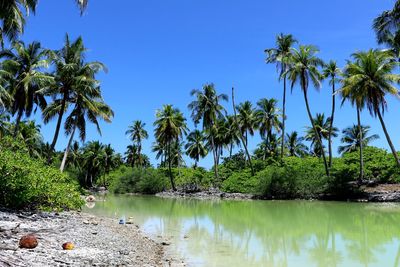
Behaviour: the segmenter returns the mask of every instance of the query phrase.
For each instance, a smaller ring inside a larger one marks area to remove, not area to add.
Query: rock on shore
[[[136,225],[119,225],[116,221],[106,218],[101,218],[82,213],[72,212],[58,214],[54,213],[15,213],[0,210],[0,266],[119,266],[165,266],[163,246],[144,236]],[[35,249],[22,249],[18,247],[19,239],[26,234],[33,234],[38,238],[39,244]],[[63,250],[62,245],[66,242],[72,242],[75,246],[74,250]]]

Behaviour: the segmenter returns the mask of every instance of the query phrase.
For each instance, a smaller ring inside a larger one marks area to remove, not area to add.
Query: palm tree
[[[157,160],[160,159],[160,164],[159,166],[164,168],[165,167],[166,157],[166,150],[167,150],[165,145],[158,140],[155,140],[157,141],[153,143],[152,148],[152,152],[154,152],[156,153],[156,157],[155,157]]]
[[[277,109],[277,100],[272,98],[272,99],[261,98],[257,103],[258,107],[256,111],[256,119],[260,133],[261,137],[266,139],[266,143],[269,140],[273,130],[280,132],[281,128],[281,123],[279,119],[281,115],[278,107]]]
[[[286,78],[287,78],[286,74],[288,69],[290,65],[290,60],[292,51],[291,49],[293,45],[297,42],[291,34],[285,35],[281,33],[281,34],[276,37],[276,47],[274,48],[264,50],[267,54],[266,63],[277,63],[277,68],[279,72],[279,80],[283,79],[284,84],[283,93],[283,97],[282,118],[281,153],[281,158],[283,158],[284,152],[284,141],[285,131],[286,109]]]
[[[125,159],[126,163],[132,166],[133,169],[135,166],[136,161],[137,163],[138,147],[134,144],[132,145],[128,145],[125,154]]]
[[[203,133],[199,130],[195,130],[189,134],[187,138],[187,142],[185,146],[186,152],[187,155],[191,158],[195,160],[194,169],[196,168],[200,158],[204,158],[208,153],[208,151],[206,147],[204,141],[205,143],[206,138]]]
[[[23,141],[28,149],[29,155],[32,157],[40,158],[41,156],[40,152],[43,144],[44,144],[43,139],[43,137],[40,130],[41,126],[40,125],[35,123],[35,121],[22,121],[18,123],[20,124],[18,128],[20,129],[16,138]],[[16,125],[13,126],[16,127]]]
[[[366,52],[357,52],[352,55],[354,62],[349,62],[345,68],[343,85],[341,92],[343,100],[348,100],[357,107],[358,124],[360,129],[361,134],[360,111],[366,106],[371,115],[378,117],[390,148],[395,159],[396,164],[400,167],[400,162],[396,151],[386,128],[383,118],[384,111],[387,109],[386,95],[391,95],[398,96],[398,89],[392,84],[400,82],[400,75],[393,73],[398,64],[393,54],[389,51],[381,51],[372,49]],[[360,141],[361,147],[363,142]],[[362,135],[359,139],[362,140]]]
[[[318,66],[322,66],[324,62],[315,55],[320,51],[316,47],[309,45],[301,45],[298,50],[293,48],[292,49],[291,66],[285,74],[291,82],[292,90],[295,84],[299,84],[303,93],[307,111],[309,119],[315,132],[316,140],[320,147],[324,150],[321,139],[314,124],[314,122],[308,101],[308,90],[310,81],[316,89],[319,89],[321,85],[321,75],[318,70]],[[323,150],[322,156],[323,158],[326,174],[328,177],[330,173],[326,158],[325,152]]]
[[[280,138],[276,134],[272,133],[269,138],[268,143],[265,138],[261,140],[263,141],[257,145],[257,149],[254,152],[255,157],[259,159],[266,160],[267,158],[280,156],[279,150]]]
[[[307,147],[304,143],[303,145],[304,137],[299,137],[297,132],[295,131],[292,132],[286,135],[286,145],[289,151],[289,155],[292,157],[302,157],[306,155],[307,155],[308,151]]]
[[[336,62],[331,60],[329,63],[324,66],[323,73],[324,78],[329,79],[329,82],[332,87],[332,109],[330,119],[330,123],[328,139],[328,147],[329,159],[328,164],[330,169],[332,166],[332,139],[331,141],[332,134],[333,124],[335,112],[335,105],[336,91],[335,86],[337,81],[338,82],[339,81],[338,76],[339,76],[341,72],[339,68],[338,69],[337,64]]]
[[[307,141],[311,141],[311,146],[313,147],[314,153],[316,156],[320,157],[323,155],[324,151],[324,144],[320,145],[319,141],[318,143],[318,137],[321,141],[324,140],[328,140],[330,136],[337,137],[338,128],[336,127],[331,128],[331,118],[329,117],[325,119],[325,115],[322,113],[317,113],[316,117],[313,119],[313,123],[317,131],[317,137],[316,135],[313,127],[307,127],[306,130],[306,134],[305,138]]]
[[[86,122],[88,121],[95,124],[97,131],[101,134],[98,118],[100,118],[107,122],[111,122],[111,118],[115,115],[112,110],[103,100],[101,96],[101,92],[99,87],[96,87],[97,83],[93,84],[91,81],[90,83],[82,83],[82,87],[77,90],[75,99],[73,100],[74,108],[66,119],[65,124],[65,131],[67,136],[70,135],[70,138],[68,142],[60,168],[62,172],[65,166],[69,151],[71,145],[76,131],[78,129],[81,141],[84,142],[86,137]]]
[[[195,96],[196,99],[189,104],[188,107],[192,112],[191,117],[196,125],[202,121],[202,129],[205,131],[210,130],[214,126],[218,119],[224,116],[223,112],[226,111],[220,103],[222,101],[228,101],[228,96],[224,94],[218,95],[214,86],[214,84],[210,84],[205,84],[201,90],[195,89],[191,91],[191,96]],[[211,149],[213,153],[214,165],[214,169],[215,179],[218,179],[218,172],[217,159],[218,153],[215,144],[213,135],[210,136]]]
[[[238,112],[237,119],[238,119],[239,127],[241,132],[244,136],[245,140],[245,144],[247,147],[248,143],[248,135],[249,133],[252,137],[254,134],[254,132],[257,127],[257,123],[256,112],[254,108],[253,109],[252,104],[249,100],[239,104],[236,108]]]
[[[343,130],[342,132],[343,136],[342,135],[341,141],[344,145],[338,147],[338,152],[342,154],[354,152],[359,150],[361,146],[360,139],[362,143],[362,147],[366,147],[367,146],[373,141],[379,139],[379,135],[375,134],[371,135],[372,136],[367,136],[370,129],[370,126],[365,126],[361,125],[361,136],[360,133],[360,127],[357,126],[359,125],[353,125],[352,127],[348,127]]]
[[[5,37],[11,41],[15,41],[19,35],[23,33],[26,19],[31,13],[35,13],[37,5],[39,1],[37,0],[0,0],[0,19],[1,23],[0,32],[0,44],[3,48]],[[82,15],[88,4],[88,0],[75,0],[79,7]]]
[[[246,155],[251,169],[251,173],[253,177],[255,174],[253,166],[252,161],[247,145],[246,141],[244,140],[243,133],[240,126],[237,113],[237,108],[235,104],[234,89],[234,87],[232,87],[232,92],[231,90],[232,98],[232,107],[234,112],[234,116],[233,116],[236,127],[239,131],[239,136],[243,146],[245,150]]]
[[[384,44],[391,48],[393,52],[395,52],[397,58],[400,58],[400,29],[399,25],[400,21],[400,1],[397,0],[392,10],[387,10],[381,13],[378,17],[374,19],[373,26],[376,33],[377,40],[379,44]]]
[[[163,144],[167,147],[167,154],[168,164],[171,186],[174,191],[176,190],[171,167],[172,155],[171,151],[173,142],[179,142],[181,138],[185,135],[187,131],[186,120],[183,115],[179,110],[171,105],[164,105],[161,110],[157,110],[156,117],[156,121],[154,122],[155,130],[155,136],[157,141]]]
[[[240,133],[238,128],[235,122],[235,116],[231,115],[228,115],[227,114],[225,123],[227,124],[225,125],[226,131],[226,137],[225,135],[227,145],[229,146],[229,156],[232,157],[233,149],[235,145],[238,146],[240,146]]]
[[[141,159],[142,141],[142,140],[148,138],[148,134],[146,130],[144,128],[146,124],[139,120],[135,120],[132,124],[128,129],[125,134],[128,135],[132,142],[137,146],[138,160],[138,164],[140,167],[142,163]]]
[[[4,42],[6,38],[11,41],[16,40],[17,36],[23,33],[24,28],[25,24],[25,17],[29,15],[30,12],[35,12],[38,0],[0,0],[0,19],[1,23],[0,30],[0,44],[3,49],[4,45]]]
[[[91,141],[84,146],[82,150],[83,168],[85,171],[85,186],[89,187],[89,188],[93,187],[93,183],[99,178],[104,171],[106,156],[105,146],[98,141]]]
[[[54,97],[54,101],[49,104],[43,112],[43,119],[45,124],[57,116],[57,122],[53,139],[51,145],[51,150],[54,150],[60,131],[63,117],[71,102],[73,100],[82,80],[94,82],[95,76],[100,70],[105,70],[105,66],[99,62],[84,62],[86,49],[84,46],[82,37],[78,37],[72,44],[69,37],[66,33],[64,47],[58,51],[50,52],[51,58],[55,66],[54,77],[54,82],[46,93]],[[51,157],[47,160],[51,161]]]
[[[50,76],[42,72],[42,69],[48,66],[48,59],[46,59],[46,51],[42,49],[40,43],[36,42],[26,45],[21,41],[13,43],[13,49],[0,51],[0,58],[5,58],[6,60],[2,62],[3,72],[3,76],[7,81],[7,87],[11,97],[10,111],[12,115],[16,115],[16,126],[14,130],[14,136],[16,136],[18,132],[21,119],[24,114],[28,118],[34,110],[35,104],[43,110],[47,105],[43,90],[47,88],[54,79]]]

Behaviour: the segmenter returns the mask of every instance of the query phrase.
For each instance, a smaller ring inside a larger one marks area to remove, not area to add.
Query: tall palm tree
[[[300,45],[299,49],[292,48],[291,66],[285,74],[291,82],[292,90],[295,84],[299,84],[304,96],[308,116],[314,130],[319,146],[323,149],[322,141],[315,126],[308,100],[308,90],[310,81],[317,90],[321,87],[321,76],[322,76],[318,70],[318,67],[323,65],[323,61],[315,55],[320,51],[316,47],[309,45]],[[326,175],[329,176],[330,174],[329,167],[326,158],[324,150],[322,154]]]
[[[252,137],[253,136],[255,131],[257,128],[257,122],[256,111],[253,107],[251,102],[250,101],[246,101],[244,102],[239,104],[236,108],[238,112],[237,118],[241,132],[244,136],[245,140],[245,144],[247,147],[248,143],[248,135],[249,133]]]
[[[196,98],[187,106],[192,112],[191,117],[196,125],[202,121],[202,129],[205,131],[210,130],[216,123],[218,119],[224,116],[225,108],[219,103],[222,101],[228,101],[228,96],[224,94],[218,95],[215,88],[214,84],[205,84],[201,90],[195,89],[191,91],[191,96],[194,96]],[[218,153],[215,144],[213,135],[210,136],[211,149],[213,153],[214,165],[214,169],[215,179],[218,179],[218,172],[217,159]]]
[[[304,139],[304,137],[299,137],[297,132],[295,131],[294,131],[286,135],[286,145],[288,149],[290,157],[302,157],[306,155],[307,155],[308,151],[307,146],[303,143]]]
[[[195,160],[194,168],[196,168],[200,158],[204,158],[208,153],[208,151],[204,143],[206,139],[206,138],[201,130],[195,130],[190,133],[189,134],[187,138],[187,142],[185,146],[186,152],[187,155],[191,158]]]
[[[319,157],[323,157],[322,156],[324,152],[324,147],[323,142],[321,146],[319,142],[318,141],[318,137],[321,141],[325,140],[329,140],[329,136],[337,137],[338,128],[336,127],[331,128],[331,118],[329,117],[325,119],[325,115],[322,113],[317,113],[316,117],[314,119],[313,117],[313,122],[317,131],[317,136],[316,134],[313,127],[307,127],[306,130],[306,134],[305,138],[307,141],[311,141],[311,146],[313,147],[314,153],[314,154]]]
[[[252,162],[251,156],[248,149],[246,140],[244,138],[242,130],[241,132],[241,127],[239,121],[237,113],[237,107],[235,104],[234,87],[232,87],[231,95],[232,97],[232,107],[234,112],[234,116],[233,116],[236,127],[239,131],[239,136],[243,146],[245,150],[246,155],[248,160],[249,165],[250,165],[252,177],[253,176],[255,175],[255,173]]]
[[[332,134],[333,124],[335,112],[336,88],[335,90],[335,84],[339,81],[338,77],[341,73],[341,71],[337,66],[336,60],[335,62],[331,60],[327,65],[326,63],[323,70],[323,74],[324,78],[329,79],[329,83],[332,87],[332,109],[330,119],[330,124],[328,140],[328,147],[329,159],[328,164],[330,169],[332,166],[332,138],[331,140]]]
[[[148,138],[148,132],[144,129],[146,124],[139,120],[135,120],[132,124],[128,129],[125,134],[128,135],[132,142],[137,146],[138,160],[138,164],[140,167],[142,163],[141,160],[142,140]]]
[[[357,126],[359,125],[353,125],[352,127],[348,127],[343,130],[342,132],[343,136],[342,135],[341,141],[344,145],[338,147],[338,151],[340,154],[354,152],[359,150],[362,143],[362,147],[366,147],[367,146],[373,141],[379,139],[379,135],[375,134],[368,136],[367,136],[370,129],[370,126],[365,126],[361,125],[361,136],[360,133],[360,127]]]
[[[292,51],[291,48],[297,41],[291,34],[285,35],[281,33],[281,34],[276,37],[276,47],[274,48],[266,49],[267,56],[266,63],[275,63],[279,72],[279,80],[283,79],[284,86],[283,91],[282,121],[281,150],[281,159],[284,155],[284,143],[285,131],[286,109],[286,81],[287,77],[286,74],[288,69],[290,65],[290,60]]]
[[[4,42],[6,38],[11,41],[15,41],[18,35],[22,34],[24,29],[25,23],[26,22],[25,17],[29,15],[30,12],[35,12],[38,0],[0,0],[0,19],[1,23],[0,30],[0,43],[1,47],[4,47]]]
[[[399,64],[391,51],[371,50],[364,52],[357,52],[352,55],[354,62],[348,62],[344,72],[344,79],[341,93],[344,100],[348,100],[357,107],[358,122],[360,119],[360,112],[362,108],[366,107],[372,116],[378,117],[386,138],[395,160],[396,164],[400,167],[400,161],[384,122],[383,117],[384,112],[387,108],[386,95],[398,96],[398,89],[392,84],[400,82],[400,75],[393,73]],[[360,131],[362,134],[360,121],[359,122]]]
[[[395,52],[397,58],[400,57],[399,51],[400,53],[400,1],[397,0],[392,10],[387,10],[383,12],[377,17],[375,18],[373,23],[373,27],[376,33],[377,40],[379,44],[384,44],[391,48],[393,52]]]
[[[187,133],[187,129],[186,120],[183,115],[179,110],[171,105],[164,105],[162,109],[157,110],[156,117],[156,121],[154,122],[155,130],[155,136],[158,141],[163,144],[167,147],[167,154],[168,164],[171,186],[174,191],[176,190],[171,167],[172,155],[171,151],[173,142],[179,142],[182,137]]]
[[[67,136],[70,135],[69,139],[60,168],[61,172],[64,170],[70,147],[77,129],[79,132],[81,141],[84,142],[86,137],[86,123],[87,121],[95,124],[97,131],[101,134],[98,118],[100,118],[107,122],[111,122],[114,113],[110,107],[103,101],[100,89],[96,83],[88,82],[90,83],[82,83],[82,85],[77,92],[74,100],[73,101],[74,105],[73,109],[65,121],[65,132]]]
[[[63,116],[73,100],[82,80],[94,82],[95,76],[100,70],[105,70],[105,66],[99,62],[85,62],[85,53],[87,50],[84,45],[82,37],[78,37],[75,41],[71,42],[67,33],[66,35],[64,45],[64,47],[58,51],[50,52],[50,56],[55,67],[54,76],[54,81],[51,86],[46,92],[54,98],[53,102],[49,104],[43,112],[43,119],[45,124],[57,116],[57,122],[51,146],[51,150],[54,150],[59,134],[61,127]]]
[[[16,115],[16,126],[14,130],[14,137],[18,133],[20,122],[23,116],[29,117],[34,110],[35,105],[43,109],[47,106],[44,91],[51,83],[54,79],[49,75],[41,71],[48,66],[48,60],[46,57],[46,50],[42,49],[40,43],[36,42],[26,45],[21,41],[17,42],[14,42],[12,50],[3,50],[0,54],[0,58],[5,58],[5,61],[2,62],[3,76],[7,81],[7,87],[11,97],[10,111],[12,115]]]
[[[272,99],[261,98],[257,103],[258,108],[256,111],[256,119],[260,133],[261,137],[266,139],[266,143],[269,140],[273,130],[280,132],[282,124],[281,125],[280,118],[281,116],[279,107],[277,109],[277,100],[272,98]]]

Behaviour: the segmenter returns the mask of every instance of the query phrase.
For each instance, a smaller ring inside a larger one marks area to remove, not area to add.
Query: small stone
[[[31,249],[36,248],[38,244],[38,241],[35,235],[31,234],[29,234],[22,237],[21,238],[19,242],[19,246],[20,248]]]

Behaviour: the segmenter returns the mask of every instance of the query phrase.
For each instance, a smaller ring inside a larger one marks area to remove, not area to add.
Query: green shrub
[[[221,190],[225,192],[232,193],[256,193],[257,186],[259,182],[258,178],[254,175],[252,178],[250,169],[246,169],[244,170],[239,172],[235,172],[222,182]]]
[[[6,138],[0,141],[0,205],[11,208],[36,208],[50,210],[75,209],[80,208],[83,202],[80,196],[77,184],[66,175],[61,173],[58,169],[46,166],[42,160],[31,158],[21,143]]]
[[[117,169],[109,174],[106,178],[111,183],[109,188],[111,192],[122,194],[123,193],[133,193],[154,194],[163,190],[167,187],[167,178],[164,174],[163,171],[150,168],[144,169],[122,166]]]

